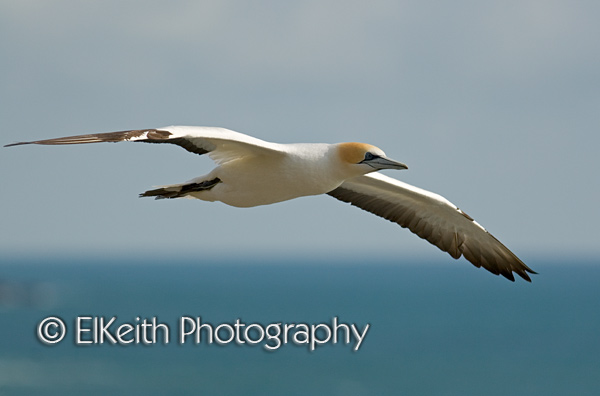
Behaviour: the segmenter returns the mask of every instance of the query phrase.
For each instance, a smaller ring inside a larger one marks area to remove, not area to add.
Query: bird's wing
[[[421,237],[457,259],[462,255],[475,266],[484,268],[497,275],[501,274],[508,279],[514,281],[513,271],[527,281],[531,281],[527,273],[535,273],[506,247],[469,216],[443,197],[378,173],[373,173],[347,180],[339,187],[327,194],[396,223]]]
[[[56,145],[81,144],[89,143],[131,141],[151,143],[168,143],[177,145],[193,153],[202,155],[208,153],[210,157],[218,163],[222,163],[234,158],[249,155],[281,153],[280,145],[268,142],[240,133],[222,128],[208,127],[170,126],[156,129],[144,129],[74,136],[26,142],[20,142],[7,145],[5,147],[27,144]]]

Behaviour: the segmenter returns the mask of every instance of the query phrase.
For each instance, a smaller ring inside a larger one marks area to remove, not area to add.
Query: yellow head
[[[382,150],[372,145],[362,143],[351,142],[337,144],[339,157],[343,164],[360,166],[363,174],[383,169],[408,169],[405,164],[389,159]]]

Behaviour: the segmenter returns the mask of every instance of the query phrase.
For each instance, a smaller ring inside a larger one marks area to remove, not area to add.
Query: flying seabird
[[[58,145],[126,141],[174,144],[199,155],[207,154],[218,165],[210,173],[183,183],[168,185],[141,193],[139,197],[172,198],[194,198],[206,201],[219,201],[235,207],[250,207],[275,203],[305,196],[326,194],[396,223],[458,259],[461,255],[477,267],[483,267],[493,273],[514,281],[513,272],[530,282],[529,273],[536,274],[514,254],[468,215],[442,196],[413,186],[375,172],[384,169],[407,169],[406,165],[388,158],[382,150],[372,145],[361,143],[315,144],[280,144],[268,142],[223,128],[211,127],[170,126],[165,128],[135,130],[75,136],[10,144],[4,147],[27,144]]]

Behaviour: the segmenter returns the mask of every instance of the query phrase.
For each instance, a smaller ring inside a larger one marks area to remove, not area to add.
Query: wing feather
[[[207,153],[219,164],[242,156],[280,153],[284,150],[280,145],[268,142],[243,134],[223,128],[208,127],[170,126],[165,128],[132,130],[74,136],[9,144],[4,147],[29,144],[54,145],[85,144],[90,143],[132,141],[150,143],[166,143],[178,145],[190,152],[202,155]]]
[[[482,267],[497,275],[502,275],[508,279],[514,281],[513,271],[527,281],[531,281],[528,273],[536,274],[507,248],[469,216],[443,197],[377,173],[373,173],[347,180],[339,187],[327,194],[407,228],[417,235],[458,259],[461,255],[477,267]]]

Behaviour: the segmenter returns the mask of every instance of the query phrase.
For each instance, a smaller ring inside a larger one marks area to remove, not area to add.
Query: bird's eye
[[[374,159],[378,157],[378,156],[375,155],[370,152],[366,152],[364,160],[367,161],[369,161]]]

